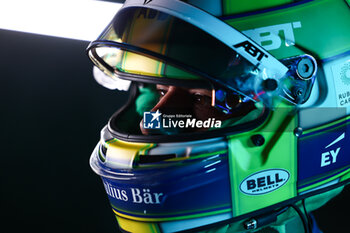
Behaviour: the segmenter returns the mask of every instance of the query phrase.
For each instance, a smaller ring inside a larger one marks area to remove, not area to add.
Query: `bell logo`
[[[240,190],[244,193],[248,195],[259,195],[268,193],[280,188],[281,187],[288,181],[290,176],[288,171],[287,171],[283,169],[268,169],[270,170],[266,170],[255,173],[249,176],[242,181],[240,185]]]

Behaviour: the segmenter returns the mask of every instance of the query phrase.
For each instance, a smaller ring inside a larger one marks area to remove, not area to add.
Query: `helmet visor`
[[[141,82],[171,84],[181,81],[197,80],[203,78],[217,84],[228,88],[253,100],[259,100],[261,95],[267,93],[262,83],[266,79],[274,79],[277,85],[279,78],[275,70],[265,68],[261,65],[268,56],[264,50],[257,47],[248,40],[235,44],[231,47],[199,28],[181,19],[159,10],[141,7],[128,7],[120,10],[114,19],[97,40],[91,43],[88,49],[89,55],[95,64],[111,76],[131,80],[136,80]],[[246,59],[247,55],[242,52],[252,50],[258,63],[252,62]]]

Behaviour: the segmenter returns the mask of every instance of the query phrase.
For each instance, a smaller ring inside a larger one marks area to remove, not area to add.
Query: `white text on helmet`
[[[285,46],[287,47],[295,45],[295,40],[294,33],[293,29],[301,28],[301,21],[296,21],[298,22],[293,22],[275,25],[257,28],[249,30],[243,31],[243,33],[251,38],[258,44],[267,50],[272,50],[281,48],[282,43],[282,38],[285,42]]]

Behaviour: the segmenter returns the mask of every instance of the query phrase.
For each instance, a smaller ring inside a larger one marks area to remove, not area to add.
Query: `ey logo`
[[[337,157],[341,149],[341,147],[338,147],[334,150],[330,150],[321,154],[321,165],[319,166],[323,167],[328,166],[332,164],[336,163],[337,159]],[[345,133],[344,133],[341,135],[336,139],[324,148],[326,149],[344,139],[345,137]]]
[[[147,129],[160,129],[161,127],[161,114],[158,109],[156,112],[144,112],[143,125],[144,128]]]
[[[271,50],[280,48],[282,44],[282,39],[286,47],[292,46],[295,44],[294,29],[301,28],[301,21],[296,21],[298,22],[294,22],[262,27],[249,30],[243,31],[243,33],[252,39],[258,44],[267,50]]]

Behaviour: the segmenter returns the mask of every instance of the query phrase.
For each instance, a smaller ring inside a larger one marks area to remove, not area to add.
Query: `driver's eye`
[[[201,94],[197,93],[192,96],[194,96],[194,100],[196,104],[203,106],[211,106],[211,97]]]
[[[167,92],[167,90],[163,89],[158,89],[157,92],[159,93],[160,97],[166,96],[165,95]]]

